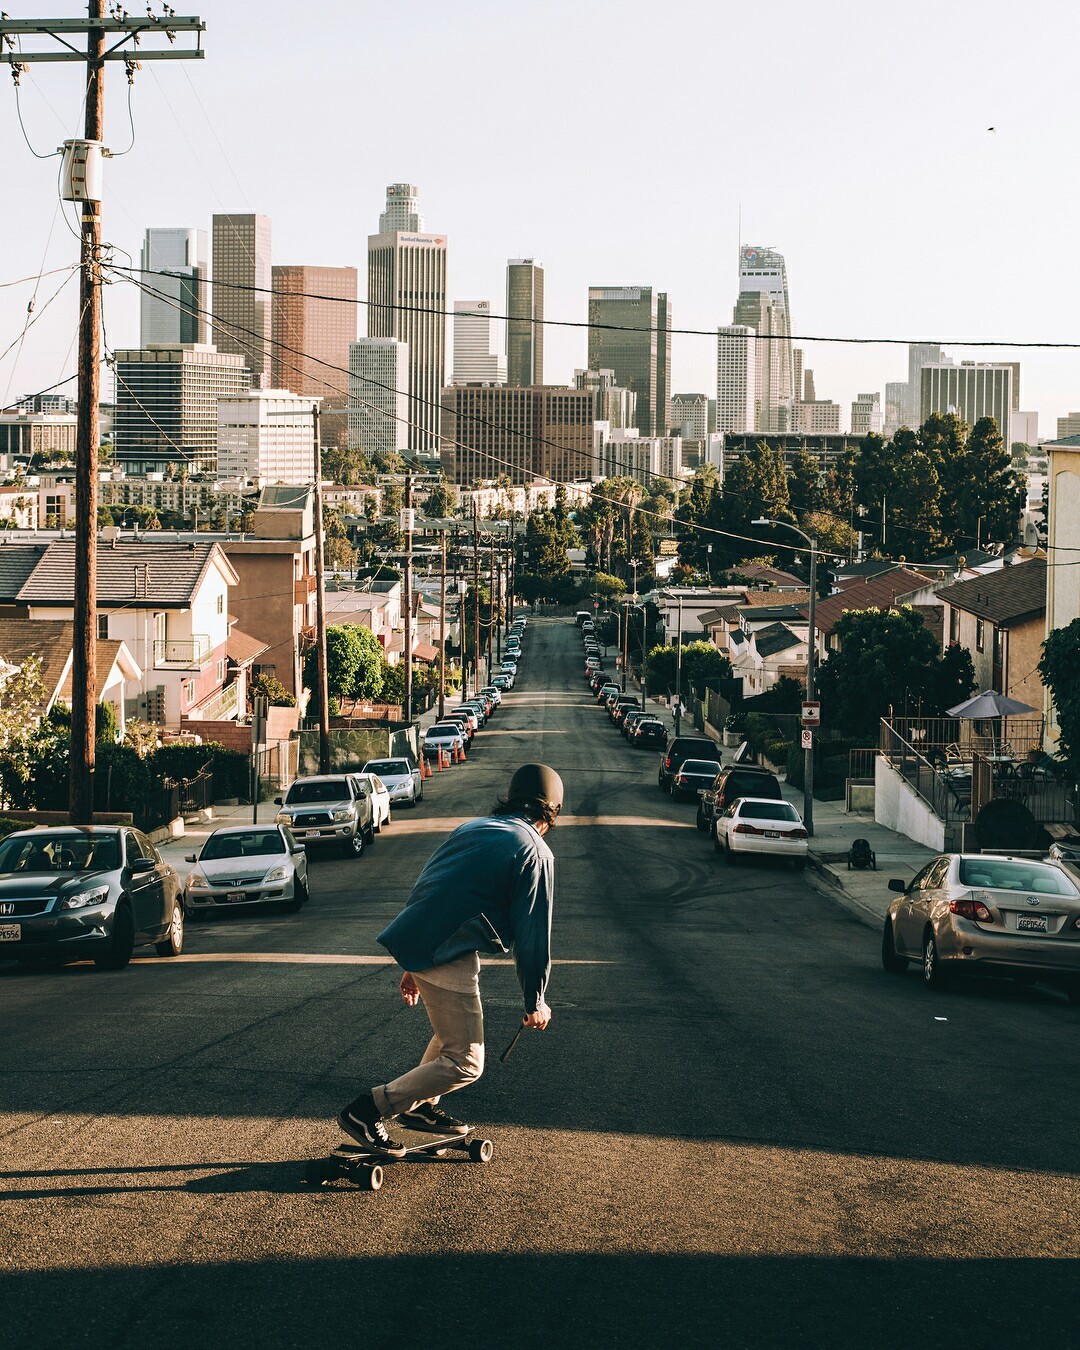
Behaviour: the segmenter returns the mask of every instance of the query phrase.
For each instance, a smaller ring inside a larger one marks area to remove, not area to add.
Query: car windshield
[[[381,761],[369,761],[364,767],[364,772],[372,773],[383,778],[409,774],[410,770],[407,760],[383,760]]]
[[[319,803],[346,800],[349,795],[347,785],[344,780],[327,781],[295,782],[289,790],[285,800],[286,805],[302,803]]]
[[[444,723],[437,724],[430,728],[427,734],[431,736],[443,737],[460,735],[460,726],[455,723]]]
[[[743,801],[740,806],[738,813],[741,818],[756,820],[772,820],[792,822],[796,822],[801,819],[795,809],[788,804],[783,802],[770,803],[750,802]]]
[[[1036,863],[1024,863],[980,857],[960,860],[959,879],[961,885],[1022,892],[1033,892],[1071,898],[1077,896],[1077,890],[1063,873],[1056,868]]]
[[[715,775],[716,769],[715,762],[699,760],[685,760],[681,767],[684,774],[707,776],[711,779]]]
[[[658,730],[664,730],[663,723],[653,718],[642,718],[637,721],[636,725],[639,730],[653,731]]]
[[[100,836],[50,834],[43,831],[30,836],[10,837],[0,847],[0,873],[25,873],[45,871],[80,872],[84,871],[111,870],[118,867],[118,839],[114,834]]]
[[[274,828],[213,834],[206,840],[201,853],[200,861],[207,861],[285,853],[287,848],[280,832]]]

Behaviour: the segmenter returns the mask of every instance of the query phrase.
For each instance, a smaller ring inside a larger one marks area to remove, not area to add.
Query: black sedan
[[[175,870],[163,862],[150,840],[138,830],[125,826],[38,828],[11,834],[0,845],[0,957],[11,957],[25,964],[46,960],[59,963],[91,958],[100,968],[118,970],[129,964],[135,944],[152,943],[159,956],[178,956],[183,948],[185,916],[181,881]]]
[[[666,745],[668,733],[664,723],[657,718],[646,717],[638,720],[635,724],[629,739],[631,744],[636,747],[651,747],[662,748]]]

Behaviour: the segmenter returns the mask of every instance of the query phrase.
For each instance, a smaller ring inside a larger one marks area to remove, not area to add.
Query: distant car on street
[[[446,721],[433,724],[426,730],[422,744],[422,753],[428,758],[437,758],[440,752],[448,752],[452,755],[456,751],[464,754],[467,738],[463,728],[457,723]]]
[[[754,764],[728,765],[718,771],[714,779],[700,795],[696,822],[699,830],[712,834],[715,820],[739,797],[767,798],[781,800],[782,794],[778,778],[769,770]]]
[[[399,758],[368,760],[360,772],[377,775],[387,789],[391,806],[398,804],[414,806],[423,798],[423,780],[419,768],[407,758]]]
[[[262,824],[222,826],[208,836],[199,852],[186,855],[186,861],[195,864],[185,883],[185,899],[192,917],[211,909],[240,907],[273,902],[290,913],[299,910],[309,899],[308,865],[305,849],[286,826]]]
[[[663,791],[669,791],[671,780],[684,759],[691,758],[702,760],[713,760],[719,770],[721,755],[720,748],[710,738],[695,736],[677,736],[670,743],[661,757],[658,772],[658,787]]]
[[[714,774],[714,762],[709,760],[699,760],[687,758],[683,760],[671,778],[669,789],[671,799],[696,798],[700,790],[713,780]]]
[[[799,812],[787,802],[766,798],[739,798],[724,810],[715,823],[714,848],[724,854],[727,862],[734,864],[745,854],[767,855],[790,861],[796,870],[803,870],[808,852],[808,835]]]
[[[662,747],[666,744],[668,732],[663,722],[654,717],[645,717],[637,720],[634,724],[632,733],[629,738],[630,742],[635,748]]]
[[[312,847],[338,845],[346,856],[361,856],[365,845],[374,837],[374,810],[369,791],[355,773],[303,776],[295,780],[284,797],[274,798],[279,810],[275,818],[275,824],[287,826],[301,843]]]
[[[373,833],[379,834],[383,827],[391,823],[391,801],[389,789],[379,776],[370,771],[361,770],[356,777],[367,787],[371,797],[373,812]]]

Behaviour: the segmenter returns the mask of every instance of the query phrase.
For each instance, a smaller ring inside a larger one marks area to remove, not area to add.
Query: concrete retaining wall
[[[875,759],[875,822],[939,852],[946,849],[945,825],[882,755]]]

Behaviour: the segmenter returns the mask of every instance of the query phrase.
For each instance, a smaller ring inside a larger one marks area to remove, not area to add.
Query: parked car
[[[808,851],[808,835],[799,812],[786,801],[764,798],[737,798],[716,820],[714,847],[723,852],[728,863],[736,863],[743,854],[758,854],[778,857],[791,862],[798,871],[804,867]]]
[[[660,719],[653,717],[645,717],[637,720],[634,725],[630,741],[635,748],[657,746],[663,748],[667,741],[667,728]]]
[[[616,727],[621,728],[625,716],[632,711],[637,710],[639,706],[635,698],[626,697],[617,700],[611,711],[611,719]]]
[[[589,678],[590,689],[595,693],[599,690],[601,686],[609,682],[608,673],[602,670],[592,672]]]
[[[389,759],[370,760],[364,764],[361,773],[377,775],[387,789],[391,806],[395,804],[405,804],[415,806],[423,797],[423,779],[419,768],[406,757]]]
[[[422,745],[422,753],[428,758],[437,758],[440,751],[448,752],[452,755],[456,752],[464,754],[467,738],[463,729],[457,722],[443,721],[432,725],[425,733]]]
[[[284,797],[274,798],[280,808],[274,823],[290,828],[297,840],[309,846],[338,845],[346,856],[360,856],[366,843],[374,838],[374,809],[369,793],[356,774],[303,776],[295,780]]]
[[[272,902],[289,912],[296,912],[309,898],[308,862],[305,850],[286,825],[247,824],[219,827],[208,836],[199,852],[186,855],[186,860],[195,865],[186,880],[184,891],[188,911],[192,918],[211,909],[236,907]]]
[[[467,720],[472,735],[479,730],[483,724],[482,714],[471,704],[461,704],[447,712],[445,720],[459,719],[463,718]]]
[[[495,708],[501,705],[502,699],[502,691],[493,684],[484,687],[480,692],[490,698]]]
[[[620,689],[619,685],[613,681],[609,680],[600,686],[596,691],[596,698],[598,702],[605,705],[608,698],[619,693]]]
[[[684,760],[688,758],[713,761],[719,767],[721,752],[719,747],[708,737],[688,736],[676,736],[660,759],[658,775],[658,785],[661,790],[669,791],[671,779]]]
[[[492,677],[491,682],[494,687],[501,693],[511,689],[513,686],[513,676],[505,673],[498,673]]]
[[[102,969],[117,970],[127,966],[136,945],[152,944],[159,956],[177,956],[183,950],[185,913],[181,879],[142,832],[126,826],[69,826],[17,831],[0,843],[0,954],[26,965],[43,960],[60,963],[91,958]]]
[[[443,720],[447,723],[453,723],[461,729],[467,743],[471,743],[476,728],[467,711],[460,709],[450,709],[445,712]]]
[[[1080,1003],[1080,893],[1074,876],[1059,863],[996,855],[953,853],[936,857],[909,882],[892,878],[888,887],[897,893],[886,914],[882,943],[882,964],[887,971],[899,973],[912,961],[917,962],[924,986],[943,989],[958,973],[1010,976],[1026,983],[1041,979],[1063,987],[1072,1003]]]
[[[621,728],[622,733],[628,740],[634,727],[638,721],[654,716],[646,710],[638,707],[629,710],[625,715],[622,721]]]
[[[576,611],[575,620],[579,627],[580,628],[586,620],[591,620],[591,612],[587,610]]]
[[[713,780],[715,773],[715,762],[710,760],[701,760],[685,758],[671,777],[669,789],[670,795],[675,800],[691,797],[697,798],[699,791]]]
[[[753,764],[729,765],[718,772],[713,781],[700,795],[697,818],[697,828],[711,835],[715,820],[739,797],[767,798],[781,801],[782,794],[779,782],[770,770]]]
[[[380,777],[373,772],[361,770],[357,776],[370,793],[373,809],[373,830],[375,834],[380,833],[384,825],[391,824],[391,802],[389,790]]]

